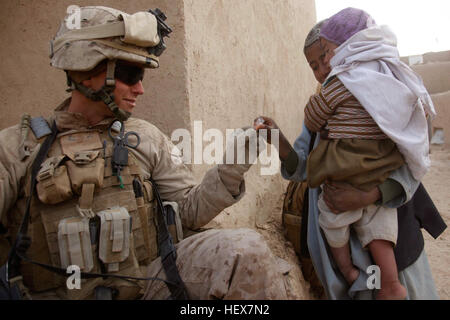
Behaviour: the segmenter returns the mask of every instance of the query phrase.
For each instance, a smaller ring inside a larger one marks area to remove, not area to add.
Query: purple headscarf
[[[368,13],[362,10],[354,8],[349,7],[349,8],[344,9],[332,16],[328,20],[322,27],[320,32],[320,36],[338,45],[340,45],[355,34],[360,31],[365,29],[370,26],[375,24],[375,22]]]

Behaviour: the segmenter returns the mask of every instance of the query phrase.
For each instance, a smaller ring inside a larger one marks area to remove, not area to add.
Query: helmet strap
[[[70,91],[77,90],[90,100],[95,101],[103,101],[111,111],[118,120],[125,121],[131,116],[131,113],[124,110],[120,109],[114,101],[114,97],[113,92],[115,88],[115,81],[114,74],[115,70],[116,60],[108,60],[107,65],[107,69],[106,74],[105,83],[102,88],[96,91],[72,80],[67,73],[68,85],[72,86],[67,90]]]

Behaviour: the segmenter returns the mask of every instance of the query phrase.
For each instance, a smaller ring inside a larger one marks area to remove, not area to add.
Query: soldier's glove
[[[242,194],[245,190],[244,177],[244,173],[248,171],[253,163],[255,162],[260,152],[264,150],[266,146],[265,142],[259,146],[259,143],[256,131],[249,127],[238,129],[233,133],[233,139],[230,140],[228,136],[226,150],[223,156],[223,164],[218,165],[218,172],[223,183],[231,194],[236,197]]]

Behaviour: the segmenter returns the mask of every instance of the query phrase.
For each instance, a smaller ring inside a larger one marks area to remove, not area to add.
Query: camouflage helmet
[[[71,18],[68,15],[62,23],[58,31],[51,43],[50,50],[51,65],[64,70],[83,71],[88,71],[92,69],[105,59],[112,60],[123,60],[140,64],[144,67],[151,68],[156,68],[160,65],[158,57],[161,53],[159,47],[164,46],[163,37],[172,31],[163,22],[165,18],[164,14],[158,10],[147,12],[140,12],[130,15],[124,12],[111,8],[99,6],[80,7],[80,29],[69,28],[67,21]]]
[[[74,27],[69,23],[71,15],[66,16],[54,38],[50,43],[50,57],[52,66],[66,71],[68,78],[68,83],[72,90],[77,90],[92,100],[96,101],[103,100],[119,119],[125,120],[131,115],[121,110],[115,105],[112,93],[115,86],[114,73],[116,60],[127,61],[145,68],[159,68],[159,57],[165,49],[164,37],[168,37],[172,30],[164,23],[165,15],[158,9],[138,12],[131,15],[116,9],[99,6],[88,6],[86,7],[77,7],[80,25]],[[106,60],[107,74],[103,88],[97,91],[85,87],[80,83],[84,75],[93,75]]]

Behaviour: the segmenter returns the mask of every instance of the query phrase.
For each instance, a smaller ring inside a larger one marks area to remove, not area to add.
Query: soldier
[[[35,299],[168,299],[287,299],[283,275],[276,259],[260,235],[250,229],[208,230],[183,239],[183,231],[201,228],[224,209],[240,200],[245,192],[244,173],[250,168],[248,164],[220,164],[208,171],[200,184],[196,184],[188,168],[180,161],[173,161],[173,144],[159,129],[144,120],[129,118],[139,96],[144,93],[142,82],[145,68],[159,68],[158,58],[165,48],[163,39],[172,31],[164,22],[165,16],[159,10],[129,14],[107,7],[82,7],[81,12],[81,29],[69,30],[64,22],[52,42],[51,65],[66,72],[72,96],[57,107],[50,119],[24,117],[21,124],[0,131],[0,203],[2,276],[3,289],[9,290],[9,298],[28,295]],[[80,268],[82,279],[78,289],[68,289],[66,269],[69,265]]]

